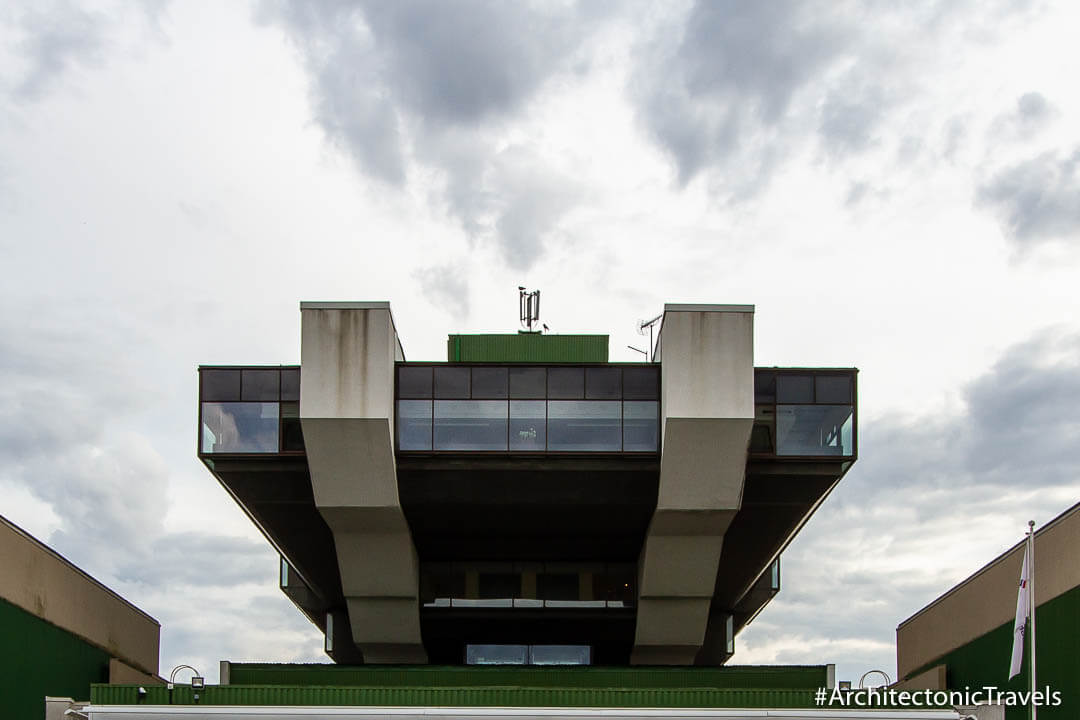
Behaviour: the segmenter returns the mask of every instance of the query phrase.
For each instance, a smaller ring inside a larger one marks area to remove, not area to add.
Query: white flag
[[[1031,548],[1031,541],[1026,542],[1018,593],[1014,629],[1014,634],[1009,679],[1011,679],[1020,673],[1024,652],[1026,621],[1029,611],[1029,602],[1028,585],[1030,581],[1029,568],[1029,555]]]

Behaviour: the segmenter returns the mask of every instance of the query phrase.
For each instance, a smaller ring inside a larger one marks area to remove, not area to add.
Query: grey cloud
[[[1047,241],[1075,239],[1080,233],[1080,153],[1080,147],[1065,157],[1051,151],[1002,169],[976,189],[976,205],[990,209],[997,217],[1006,236],[1021,249]]]
[[[1053,113],[1051,106],[1045,97],[1039,93],[1035,92],[1030,92],[1021,96],[1017,102],[1017,106],[1018,116],[1022,118],[1025,122],[1040,123],[1049,118]]]
[[[512,112],[520,107],[578,43],[583,32],[576,13],[552,6],[544,13],[524,3],[510,3],[475,0],[450,4],[418,0],[391,3],[371,2],[362,6],[387,73],[387,85],[393,88],[401,103],[428,124],[470,124],[484,120],[488,115]]]
[[[1005,141],[1022,141],[1031,139],[1050,124],[1059,112],[1042,94],[1035,92],[1028,92],[1018,98],[1014,108],[997,116],[990,125],[990,132],[996,144]]]
[[[872,86],[864,90],[854,92],[846,88],[842,90],[833,90],[826,95],[822,110],[819,132],[826,148],[837,154],[845,154],[863,151],[872,144],[874,130],[882,120],[885,104],[880,88]]]
[[[805,4],[792,2],[734,4],[697,1],[678,30],[663,26],[642,53],[631,89],[644,125],[675,161],[680,182],[685,184],[709,165],[727,166],[730,159],[751,160],[754,154],[741,152],[747,144],[755,144],[755,134],[778,133],[795,95],[837,57],[847,43],[845,30]]]
[[[926,118],[904,119],[913,126],[901,127],[895,121],[901,108],[918,108],[922,83],[945,52],[955,52],[955,46],[990,41],[1005,17],[1023,8],[958,2],[865,8],[861,6],[798,2],[730,3],[697,0],[687,15],[659,28],[638,54],[629,89],[642,126],[674,162],[679,183],[684,185],[702,173],[708,175],[713,189],[736,200],[751,196],[766,187],[774,171],[807,147],[817,147],[826,159],[835,161],[862,154],[884,143],[902,145],[896,161],[909,162],[911,145],[898,132],[921,136]]]
[[[538,259],[542,251],[544,239],[563,215],[580,200],[585,191],[577,182],[555,171],[538,166],[529,153],[513,149],[501,153],[493,160],[494,180],[505,192],[498,204],[494,228],[506,262],[513,269],[526,270]]]
[[[428,267],[418,270],[412,275],[420,284],[423,293],[433,305],[444,308],[458,320],[463,320],[469,316],[469,291],[465,269],[450,265]]]
[[[27,63],[27,70],[13,90],[17,98],[30,101],[38,99],[45,94],[64,72],[74,66],[100,63],[104,44],[105,20],[102,15],[74,6],[66,1],[31,6],[16,20],[21,39],[19,47]]]
[[[122,581],[161,587],[183,585],[199,587],[204,586],[234,587],[244,583],[255,583],[264,581],[271,587],[277,566],[273,561],[273,552],[265,542],[255,542],[240,537],[211,535],[203,533],[184,532],[163,534],[145,545],[145,554],[118,568],[117,575]]]
[[[943,129],[941,135],[941,140],[942,146],[941,155],[947,160],[953,160],[957,155],[966,139],[967,128],[968,120],[960,116],[953,116],[948,120]]]
[[[312,79],[311,99],[317,121],[329,140],[350,155],[360,171],[396,186],[403,185],[414,162],[421,170],[433,170],[445,180],[440,201],[458,218],[473,240],[494,241],[510,265],[524,268],[539,256],[546,231],[555,225],[572,203],[552,178],[556,173],[534,157],[531,180],[522,178],[518,167],[510,167],[498,140],[504,124],[518,116],[550,77],[574,71],[580,63],[576,53],[607,11],[605,5],[535,5],[477,0],[468,3],[408,2],[263,3],[256,17],[280,26],[299,49],[304,65]]]
[[[109,54],[118,44],[118,30],[124,29],[133,10],[137,25],[161,42],[169,40],[163,24],[171,0],[135,0],[131,2],[115,3],[94,9],[66,0],[44,0],[40,2],[23,3],[21,8],[0,13],[0,23],[7,25],[15,39],[13,49],[22,62],[17,76],[10,78],[5,89],[16,102],[28,103],[40,100],[52,91],[64,76],[79,69],[96,68],[105,63]]]
[[[1074,430],[1080,401],[1080,336],[1047,333],[1007,351],[989,374],[970,386],[967,396],[974,440],[965,460],[982,482],[993,482],[1006,485],[1016,482],[1018,478],[1036,475],[1047,481],[1063,481],[1075,473],[1080,461]]]
[[[169,486],[174,473],[146,434],[128,429],[142,424],[131,419],[154,401],[153,393],[133,379],[126,355],[116,353],[117,337],[129,348],[145,340],[136,329],[126,326],[115,309],[99,318],[91,311],[32,304],[36,307],[29,320],[9,314],[0,317],[0,495],[6,487],[21,487],[49,507],[60,525],[50,536],[40,538],[67,558],[162,622],[162,668],[185,662],[210,670],[222,656],[241,657],[246,651],[281,656],[277,642],[289,645],[294,656],[281,659],[319,660],[318,632],[276,591],[277,555],[266,541],[201,532],[170,532],[163,521],[169,509]],[[251,593],[264,593],[273,598],[269,603],[245,602]],[[252,626],[266,632],[266,639],[251,637]],[[162,313],[154,313],[156,322],[167,322]]]

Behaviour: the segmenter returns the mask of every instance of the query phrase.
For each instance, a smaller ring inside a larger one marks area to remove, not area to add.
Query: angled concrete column
[[[417,554],[399,501],[393,447],[394,362],[403,358],[388,303],[301,303],[302,325],[300,413],[315,503],[333,533],[353,638],[368,663],[426,663],[420,634]]]
[[[658,503],[639,560],[639,594],[633,664],[692,665],[704,639],[723,540],[730,522],[741,504],[747,449],[754,416],[753,371],[753,306],[697,305],[666,305],[659,346],[662,379],[661,402],[663,437]]]

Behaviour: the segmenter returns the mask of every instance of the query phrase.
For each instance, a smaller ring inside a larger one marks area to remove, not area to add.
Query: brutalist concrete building
[[[857,455],[856,369],[755,368],[752,305],[667,305],[651,363],[608,363],[607,337],[535,334],[450,336],[447,362],[408,362],[388,302],[315,302],[302,304],[301,366],[200,367],[199,456],[281,554],[281,588],[325,634],[328,655],[344,664],[721,665],[733,654],[736,635],[780,589],[780,554],[854,462]]]

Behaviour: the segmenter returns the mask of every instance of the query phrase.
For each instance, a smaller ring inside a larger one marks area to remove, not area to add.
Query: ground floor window
[[[466,663],[471,665],[591,665],[591,645],[535,645],[513,644],[467,644],[466,649]]]

